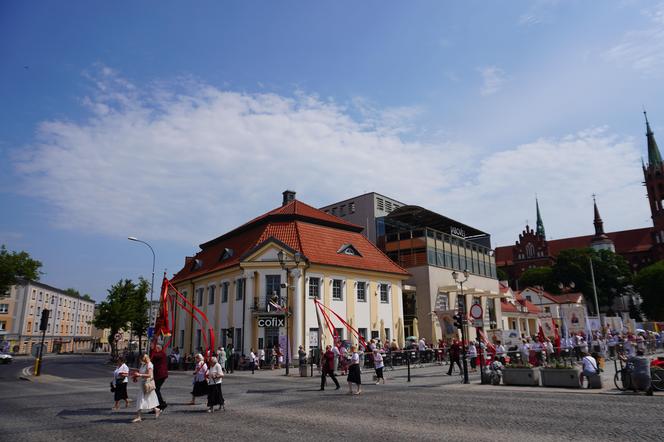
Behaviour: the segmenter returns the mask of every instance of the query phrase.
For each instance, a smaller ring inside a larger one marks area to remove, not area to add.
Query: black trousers
[[[163,398],[161,394],[161,387],[164,383],[166,379],[167,378],[163,378],[161,379],[155,379],[155,384],[156,388],[155,389],[159,403],[158,408],[163,410],[167,405]]]
[[[455,362],[459,368],[459,372],[463,372],[463,370],[460,363],[460,359],[456,358],[457,359],[452,358],[450,361],[450,366],[448,371],[448,375],[451,375],[453,371],[454,366]]]
[[[330,372],[322,371],[321,378],[321,390],[323,390],[325,386],[326,376],[328,374],[335,384],[337,388],[341,388],[338,381],[334,373],[335,372]]]

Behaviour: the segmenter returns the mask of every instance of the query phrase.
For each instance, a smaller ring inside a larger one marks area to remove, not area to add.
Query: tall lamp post
[[[295,252],[292,261],[285,260],[285,254],[283,250],[280,250],[277,254],[279,263],[282,269],[286,271],[286,283],[281,286],[286,288],[285,311],[287,344],[286,347],[286,366],[285,375],[289,376],[290,354],[289,350],[290,346],[289,321],[290,312],[289,299],[289,290],[291,286],[289,285],[291,269],[298,267],[302,259],[302,256],[300,252]]]
[[[155,254],[152,246],[148,243],[135,237],[131,236],[127,240],[138,242],[146,245],[151,251],[153,256],[152,265],[152,274],[150,295],[149,316],[149,328],[154,326],[153,325],[152,309],[153,297],[154,282],[155,266]],[[149,353],[149,348],[150,338],[148,337],[146,344],[146,353]]]
[[[465,299],[464,297],[463,284],[469,279],[469,273],[467,269],[463,271],[464,280],[459,280],[459,274],[455,271],[452,272],[452,276],[456,283],[460,283],[461,291],[460,298],[456,301],[458,302],[459,314],[462,319],[462,325],[461,329],[462,341],[463,373],[463,384],[469,384],[467,361],[466,333],[465,331],[467,318],[466,317]],[[463,299],[463,304],[460,300]]]

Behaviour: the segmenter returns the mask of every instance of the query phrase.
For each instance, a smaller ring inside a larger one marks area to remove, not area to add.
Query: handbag
[[[143,390],[144,394],[148,394],[156,389],[156,386],[154,381],[153,378],[150,378],[144,382],[143,386]]]
[[[111,381],[110,384],[110,390],[111,392],[115,392],[116,388],[113,381]]]

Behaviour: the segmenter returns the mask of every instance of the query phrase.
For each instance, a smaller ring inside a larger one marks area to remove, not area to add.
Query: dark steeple
[[[540,237],[545,238],[545,231],[542,219],[540,213],[538,202],[538,200],[536,197],[536,216],[537,214],[536,229],[537,235],[542,236]]]
[[[595,195],[593,195],[594,211],[594,220],[595,232],[595,236],[598,237],[606,236],[603,229],[603,222],[600,216],[596,202]]]
[[[654,136],[654,134],[651,129],[648,121],[646,112],[644,109],[644,116],[645,116],[647,132],[646,132],[648,151],[649,166],[660,166],[662,163],[662,158],[656,142]]]

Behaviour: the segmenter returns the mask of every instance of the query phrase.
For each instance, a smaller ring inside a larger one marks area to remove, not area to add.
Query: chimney
[[[282,193],[283,197],[282,206],[286,205],[295,199],[296,191],[286,190]]]

